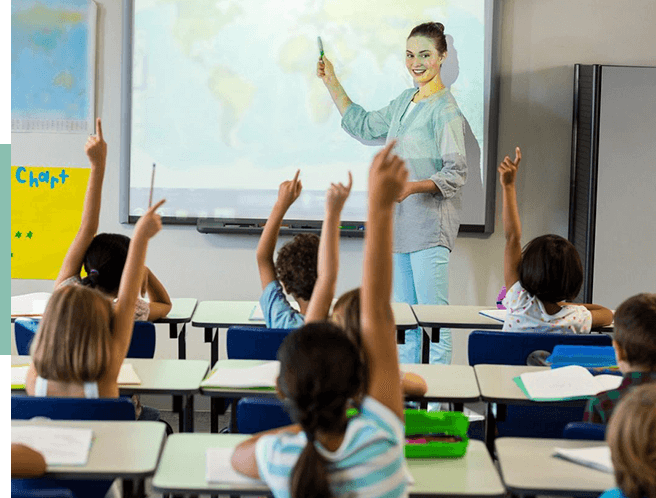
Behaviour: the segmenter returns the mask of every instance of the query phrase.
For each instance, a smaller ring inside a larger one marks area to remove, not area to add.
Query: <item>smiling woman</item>
[[[460,224],[461,193],[467,174],[465,147],[465,120],[450,90],[444,86],[441,76],[441,67],[447,56],[447,46],[443,24],[434,22],[417,25],[410,33],[406,43],[406,66],[416,86],[406,90],[382,110],[368,112],[351,101],[336,76],[332,63],[323,55],[317,65],[317,75],[322,79],[342,117],[342,127],[358,140],[367,141],[385,138],[387,142],[397,140],[395,151],[404,160],[409,171],[409,180],[397,199],[394,238],[394,301],[412,304],[448,304],[448,262]],[[399,346],[401,363],[416,363],[420,361],[421,329],[406,331],[405,345]],[[441,329],[439,343],[431,343],[430,363],[451,363],[452,348],[450,331]]]

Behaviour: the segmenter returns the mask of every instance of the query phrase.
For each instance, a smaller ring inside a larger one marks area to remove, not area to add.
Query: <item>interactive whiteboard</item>
[[[496,110],[492,0],[399,1],[395,0],[212,0],[191,2],[184,0],[125,0],[124,76],[121,222],[134,221],[147,207],[153,162],[157,164],[154,199],[167,197],[162,213],[167,222],[190,223],[207,218],[258,224],[265,221],[275,201],[279,184],[300,168],[304,191],[286,216],[310,225],[323,219],[325,189],[333,182],[346,182],[348,170],[354,175],[354,188],[341,217],[356,224],[365,220],[368,165],[381,144],[361,144],[341,128],[341,117],[315,70],[318,57],[317,36],[322,38],[326,56],[333,62],[336,74],[352,100],[368,110],[380,109],[414,84],[404,65],[406,38],[413,26],[430,20],[444,23],[449,53],[442,70],[443,82],[450,88],[468,122],[467,143],[468,180],[463,192],[461,220],[465,230],[484,232],[493,229],[496,128]]]

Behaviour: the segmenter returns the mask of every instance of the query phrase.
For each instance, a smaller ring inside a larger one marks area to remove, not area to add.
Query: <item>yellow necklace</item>
[[[413,102],[417,103],[418,102],[432,95],[445,88],[445,86],[441,80],[441,78],[437,77],[432,80],[426,85],[420,88],[419,88],[417,92],[413,98]]]

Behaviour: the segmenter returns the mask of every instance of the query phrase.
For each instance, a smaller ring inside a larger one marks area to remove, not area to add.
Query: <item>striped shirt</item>
[[[382,497],[390,498],[407,496],[408,475],[403,452],[404,436],[403,422],[388,408],[373,398],[365,397],[359,415],[349,420],[344,439],[339,448],[333,452],[327,450],[315,441],[316,449],[327,461],[333,496]],[[290,488],[291,474],[299,456],[307,444],[307,439],[304,431],[297,434],[284,433],[261,437],[256,444],[256,457],[260,478],[269,486],[275,498],[287,498],[291,496]]]

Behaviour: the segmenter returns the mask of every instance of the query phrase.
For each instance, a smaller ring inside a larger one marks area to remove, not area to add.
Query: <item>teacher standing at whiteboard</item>
[[[331,62],[324,56],[318,62],[317,73],[327,88],[342,117],[342,127],[357,139],[370,140],[385,138],[387,142],[397,139],[395,152],[405,160],[409,173],[407,186],[398,199],[394,224],[394,301],[412,304],[448,304],[448,263],[460,224],[459,217],[461,190],[466,180],[467,170],[464,139],[465,120],[453,96],[443,83],[440,75],[442,63],[447,56],[447,46],[442,23],[425,23],[415,27],[406,40],[406,66],[417,87],[406,90],[383,109],[369,112],[351,101],[335,75]],[[407,331],[405,345],[399,346],[401,363],[419,363],[421,356],[421,329]],[[450,330],[441,329],[439,343],[431,343],[430,363],[451,363],[452,347]]]

